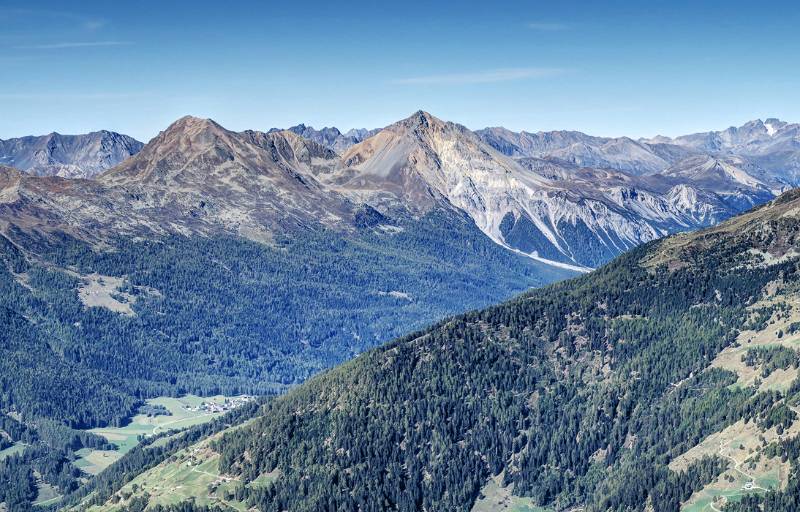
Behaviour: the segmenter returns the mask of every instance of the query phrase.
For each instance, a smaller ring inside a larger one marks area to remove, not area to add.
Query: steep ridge
[[[511,158],[493,149],[474,133],[459,125],[442,121],[424,112],[418,112],[409,118],[386,128],[371,138],[352,147],[342,155],[343,168],[320,178],[356,202],[367,202],[379,209],[389,211],[398,206],[425,211],[445,200],[470,215],[481,230],[498,243],[538,259],[581,267],[594,267],[637,245],[671,232],[712,224],[773,196],[756,182],[738,184],[744,200],[728,201],[728,196],[717,192],[729,192],[730,187],[724,183],[694,181],[694,176],[656,175],[641,178],[611,171],[587,170],[577,164],[564,164],[561,159]],[[533,140],[525,134],[518,135],[533,146],[554,149],[571,147],[572,140],[591,139],[583,134],[566,132]],[[680,191],[687,187],[697,203],[688,203]]]
[[[303,124],[299,124],[286,129],[304,138],[311,140],[336,152],[340,153],[346,150],[353,145],[365,140],[379,131],[379,129],[351,129],[344,133],[335,127],[325,127],[320,130],[317,130],[310,126]],[[271,128],[268,133],[285,130],[275,128]]]
[[[220,479],[237,479],[239,489],[223,498],[239,506],[261,510],[485,510],[498,501],[502,506],[551,510],[623,511],[670,510],[745,500],[743,510],[757,510],[765,498],[774,512],[790,511],[800,496],[797,404],[800,399],[800,355],[797,351],[800,290],[800,195],[794,190],[761,207],[709,229],[673,236],[635,249],[589,275],[526,294],[501,305],[453,318],[367,353],[263,405],[259,418],[189,452],[213,459]],[[94,498],[108,510],[120,509],[133,501],[159,503],[158,489],[132,487],[122,478]],[[727,449],[734,438],[741,449]],[[148,476],[134,482],[153,482]]]
[[[33,136],[4,140],[0,140],[0,164],[17,168],[35,175],[75,178],[90,178],[114,166],[138,152],[143,147],[142,143],[128,136],[103,130],[82,135],[64,135],[53,133],[43,136]]]

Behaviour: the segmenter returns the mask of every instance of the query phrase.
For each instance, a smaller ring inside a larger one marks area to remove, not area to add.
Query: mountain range
[[[770,117],[765,121],[757,120],[751,121],[740,127],[731,127],[725,130],[699,133],[672,138],[660,136],[635,140],[627,137],[612,138],[591,136],[580,132],[566,131],[529,133],[524,131],[516,133],[503,128],[488,128],[476,132],[483,140],[505,154],[515,157],[530,157],[551,159],[584,167],[610,168],[640,175],[663,172],[679,162],[693,156],[708,155],[719,157],[737,157],[745,160],[752,171],[774,184],[796,185],[798,165],[796,154],[799,143],[800,125],[787,123]]]
[[[291,127],[285,130],[276,128],[269,129],[269,132],[290,131],[305,138],[324,146],[339,153],[379,132],[381,129],[351,129],[344,133],[335,127],[325,127],[320,130],[317,130],[310,126],[300,124]]]
[[[64,224],[67,216],[77,219],[69,233],[91,224],[90,237],[98,236],[95,227],[116,233],[151,232],[208,232],[219,230],[259,240],[268,238],[290,226],[320,226],[345,230],[352,227],[364,206],[384,215],[415,215],[440,208],[454,208],[467,214],[489,238],[504,247],[539,260],[577,269],[594,267],[636,245],[676,231],[710,225],[771,198],[794,184],[793,158],[797,158],[798,126],[775,121],[749,123],[741,128],[669,139],[662,137],[649,141],[592,137],[578,132],[516,133],[497,128],[475,132],[420,111],[409,118],[377,131],[355,130],[343,135],[335,127],[317,131],[301,124],[288,130],[230,132],[212,121],[193,118],[180,119],[145,146],[141,153],[91,181],[41,180],[20,175],[17,188],[49,205],[32,217],[51,225]],[[80,174],[90,175],[111,159],[81,152],[81,158],[95,162]],[[113,139],[126,143],[110,152],[117,156],[134,147],[121,136]],[[162,175],[159,171],[180,163],[180,169]],[[5,203],[7,219],[14,219],[9,201]],[[78,162],[77,154],[63,161]]]
[[[663,466],[687,444],[658,445],[658,435],[641,429],[661,409],[678,418],[674,404],[656,401],[665,384],[696,376],[731,337],[718,326],[739,325],[767,279],[793,262],[792,193],[719,229],[653,242],[670,233],[711,226],[773,199],[792,184],[797,126],[771,120],[721,132],[666,140],[603,139],[572,132],[529,134],[493,129],[476,132],[421,111],[379,130],[347,132],[300,127],[284,130],[234,132],[209,119],[182,117],[143,146],[109,132],[41,142],[48,150],[16,142],[0,167],[0,431],[0,445],[23,446],[21,456],[0,464],[0,504],[22,511],[51,487],[68,499],[88,482],[75,463],[88,452],[120,457],[118,447],[88,429],[124,426],[153,396],[279,394],[342,362],[355,360],[265,407],[310,412],[296,431],[298,444],[274,449],[255,440],[288,439],[294,415],[249,409],[264,436],[250,430],[238,440],[215,424],[227,444],[200,448],[228,478],[276,482],[245,498],[262,510],[317,510],[326,499],[334,508],[464,510],[496,495],[564,508],[593,502],[595,493],[613,497],[616,509],[652,501],[655,511],[681,502],[690,486],[717,477],[720,461],[686,465],[693,477],[677,481]],[[484,308],[523,292],[597,268],[602,270],[517,302],[452,320],[395,343],[400,359],[374,347],[464,311]],[[625,476],[640,469],[658,486],[681,485],[682,493],[654,496],[639,487],[633,497],[612,479],[601,489],[599,471]],[[613,411],[629,395],[623,419],[585,416],[584,402]],[[725,421],[699,426],[689,417],[683,433],[696,442]],[[316,452],[322,466],[299,462],[308,446],[336,446],[336,454]],[[395,458],[377,460],[338,439],[376,439],[363,449]],[[648,364],[665,371],[626,391]],[[621,452],[627,437],[647,439],[642,452]],[[572,429],[556,436],[543,418],[553,415]],[[143,497],[128,490],[116,500],[136,510]],[[319,439],[332,415],[343,414],[339,430]],[[569,444],[583,422],[591,434],[579,448]],[[562,449],[572,451],[564,472],[554,471]],[[720,302],[708,310],[696,306],[717,290]],[[715,374],[693,386],[731,385]],[[407,405],[386,417],[387,396]],[[342,484],[357,490],[347,498],[332,491]],[[531,409],[523,399],[542,396],[541,409]],[[379,475],[362,471],[364,466],[392,468]],[[400,446],[415,446],[411,460],[402,458]],[[429,459],[418,446],[430,442],[436,447]],[[669,331],[662,344],[642,341]],[[419,432],[437,432],[437,440],[421,439]],[[378,482],[382,501],[365,482]],[[408,425],[402,436],[386,425]],[[261,454],[254,465],[246,453]]]

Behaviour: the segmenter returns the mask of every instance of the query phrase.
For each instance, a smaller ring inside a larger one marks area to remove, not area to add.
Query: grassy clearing
[[[696,501],[685,505],[681,507],[681,512],[717,512],[718,509],[721,510],[724,504],[728,502],[736,502],[740,500],[743,495],[740,491],[720,491],[716,494],[705,494]],[[716,506],[716,508],[712,507],[712,504]]]
[[[84,284],[78,290],[80,301],[87,307],[102,307],[121,314],[132,316],[134,314],[131,304],[135,301],[135,297],[127,293],[119,291],[124,282],[123,278],[94,274],[83,276]]]
[[[761,453],[768,444],[800,434],[800,420],[796,421],[779,436],[775,427],[763,431],[754,421],[746,424],[741,420],[721,431],[710,435],[699,444],[672,461],[669,466],[674,471],[683,470],[694,461],[705,455],[721,457],[729,462],[728,469],[717,479],[695,494],[680,509],[691,512],[711,512],[721,509],[726,502],[736,501],[748,493],[760,493],[770,489],[781,489],[787,484],[790,462],[781,462],[779,458],[768,459]],[[778,332],[787,333],[789,324],[800,321],[800,315],[797,297],[786,302],[793,308],[789,315],[773,317],[764,329],[759,331],[743,331],[737,340],[738,346],[727,347],[710,365],[737,373],[738,381],[734,386],[749,387],[760,381],[758,392],[772,390],[785,393],[794,379],[798,376],[798,369],[775,370],[767,378],[762,378],[762,366],[749,367],[741,360],[750,348],[781,346],[796,349],[800,348],[800,333],[788,334],[779,337]]]
[[[34,501],[34,505],[48,505],[59,501],[62,497],[57,488],[45,482],[40,479],[38,473],[35,473],[37,480],[37,484],[38,492],[36,500]]]
[[[273,472],[263,474],[254,479],[246,485],[251,488],[259,488],[264,487],[278,478],[279,474],[277,470],[271,471]]]
[[[80,457],[74,463],[74,465],[90,475],[96,475],[112,463],[120,458],[122,454],[120,451],[109,450],[111,451],[101,450],[83,449],[76,452]]]
[[[720,500],[721,496],[728,500],[735,500],[748,493],[760,493],[770,489],[778,489],[786,485],[790,468],[789,462],[783,462],[778,458],[768,459],[761,454],[764,447],[779,438],[774,428],[762,432],[754,422],[746,423],[739,421],[722,431],[711,435],[700,444],[670,463],[670,468],[676,471],[684,469],[687,465],[705,455],[717,455],[729,461],[728,468],[719,478],[691,496],[689,500],[683,504],[682,510],[695,512],[706,511],[713,511],[712,502],[719,510],[724,500]],[[800,420],[784,433],[783,437],[796,435],[800,430]]]
[[[236,477],[219,473],[219,455],[210,448],[210,443],[224,434],[220,432],[187,448],[180,450],[155,467],[139,475],[116,493],[102,506],[91,507],[89,511],[116,511],[129,504],[134,497],[142,497],[147,493],[149,506],[157,505],[173,505],[189,500],[198,505],[216,505],[242,511],[247,510],[246,504],[233,500],[235,489],[245,484]],[[245,485],[252,488],[265,486],[278,478],[280,473],[275,471],[261,476]],[[251,423],[254,418],[232,428],[241,428]]]
[[[724,350],[712,361],[711,366],[732,371],[740,377],[735,386],[746,387],[754,384],[757,378],[762,381],[758,391],[775,390],[785,392],[791,383],[798,375],[798,369],[777,370],[765,379],[761,378],[762,366],[749,367],[741,359],[752,348],[765,348],[782,346],[796,350],[800,349],[800,331],[788,335],[788,328],[792,323],[800,321],[800,300],[796,297],[784,302],[792,307],[790,314],[783,317],[775,316],[771,319],[766,328],[760,331],[748,330],[742,331],[737,338],[737,346],[728,347]],[[755,306],[765,305],[770,301],[765,301]],[[778,336],[778,332],[787,333],[782,336]]]
[[[16,443],[11,446],[3,450],[0,450],[0,462],[7,457],[20,453],[25,449],[27,445],[23,443]]]
[[[501,472],[501,475],[491,478],[481,490],[481,495],[472,508],[471,512],[551,512],[550,509],[535,506],[530,498],[518,497],[512,495],[513,489],[513,485],[506,487],[502,487],[502,481],[503,477]]]
[[[108,451],[96,450],[83,450],[79,452],[80,457],[74,464],[87,473],[93,475],[97,474],[121,457],[139,443],[139,436],[150,436],[170,430],[184,429],[191,426],[207,422],[223,414],[222,412],[208,412],[195,409],[205,402],[222,404],[229,398],[221,395],[210,397],[202,397],[190,395],[181,398],[163,397],[148,400],[147,404],[164,406],[172,414],[158,416],[136,415],[129,424],[123,427],[110,427],[91,429],[90,431],[104,437],[118,446],[117,450]]]
[[[674,471],[684,470],[691,463],[706,455],[710,456],[718,455],[729,460],[732,459],[743,462],[759,454],[764,447],[773,442],[800,434],[800,420],[796,422],[779,437],[775,427],[763,432],[754,421],[747,423],[741,420],[721,431],[713,434],[704,439],[701,443],[675,459],[668,466]],[[760,441],[761,436],[765,442]]]
[[[117,510],[129,503],[133,497],[149,494],[149,505],[174,505],[191,499],[196,505],[207,506],[215,505],[229,507],[243,512],[247,510],[246,504],[233,500],[233,495],[237,487],[243,485],[238,478],[219,473],[219,455],[209,448],[210,441],[218,436],[212,436],[212,439],[203,440],[196,445],[180,451],[154,468],[138,476],[118,491],[104,507],[94,507],[89,510]],[[264,486],[279,476],[275,473],[264,475],[247,485],[254,486]]]

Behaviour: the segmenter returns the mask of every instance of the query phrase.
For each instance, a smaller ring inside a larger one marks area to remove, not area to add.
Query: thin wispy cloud
[[[0,8],[0,33],[5,24],[10,23],[10,26],[20,26],[45,20],[58,25],[56,30],[65,33],[71,32],[73,36],[52,36],[56,31],[48,30],[52,37],[67,38],[82,38],[86,37],[97,38],[102,36],[97,35],[109,24],[109,20],[96,16],[86,16],[73,13],[55,10],[33,9],[8,9]],[[20,34],[13,38],[19,42],[10,48],[21,50],[50,50],[129,45],[130,41],[72,41],[63,39],[59,42],[39,44],[30,44],[20,30]],[[85,34],[96,34],[91,36]]]
[[[564,73],[568,70],[560,68],[550,68],[532,67],[530,68],[510,68],[489,70],[467,73],[440,74],[405,78],[395,80],[391,83],[405,85],[451,85],[474,84],[504,82],[556,76]]]
[[[100,100],[112,100],[142,98],[150,96],[150,93],[109,93],[103,92],[81,93],[50,93],[45,92],[41,93],[0,93],[0,101],[19,101],[32,100],[36,101],[71,100],[89,100],[93,101]]]
[[[83,42],[60,42],[44,44],[15,46],[14,49],[33,49],[37,50],[60,49],[82,48],[99,47],[127,46],[133,44],[133,42],[127,41],[87,41]]]
[[[108,21],[104,19],[93,17],[89,17],[74,13],[56,10],[38,9],[24,9],[20,8],[10,9],[4,9],[0,8],[0,20],[7,19],[29,19],[46,18],[57,19],[71,22],[87,30],[92,31],[99,29],[107,25]]]
[[[92,31],[97,30],[107,25],[108,22],[106,20],[98,19],[91,19],[93,20],[88,20],[83,23],[83,27],[87,30]]]
[[[557,22],[531,22],[527,24],[528,28],[532,30],[547,32],[553,32],[566,30],[570,27],[566,24]]]

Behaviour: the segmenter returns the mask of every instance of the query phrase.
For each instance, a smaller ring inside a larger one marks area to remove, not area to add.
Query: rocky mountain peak
[[[422,110],[418,110],[410,116],[392,125],[405,128],[412,130],[419,130],[423,131],[433,129],[443,128],[447,123],[437,118],[429,113]]]
[[[211,119],[196,117],[189,115],[180,118],[171,124],[162,132],[156,137],[168,140],[177,137],[183,137],[194,138],[200,136],[206,136],[221,135],[230,133],[220,125]]]
[[[228,162],[232,162],[243,152],[238,134],[227,130],[213,120],[191,116],[185,116],[172,123],[155,137],[134,157],[104,174],[100,179],[109,183],[162,181],[168,177],[165,184],[171,183],[178,175],[189,175],[200,176],[220,169]]]

